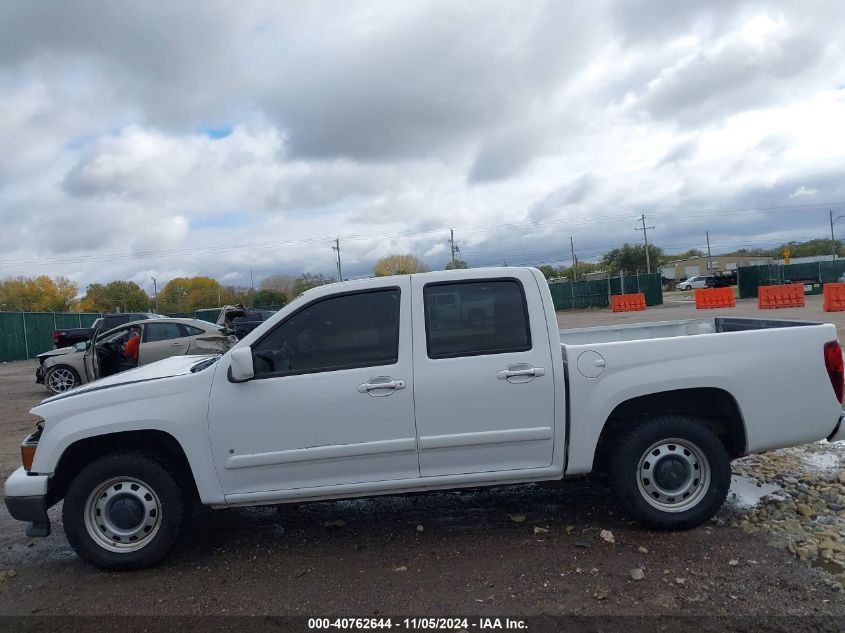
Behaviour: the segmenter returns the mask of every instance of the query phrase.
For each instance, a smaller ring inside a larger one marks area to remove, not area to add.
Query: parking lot
[[[125,573],[105,573],[78,560],[63,538],[59,505],[50,511],[54,532],[46,539],[27,539],[21,525],[0,508],[0,614],[283,614],[287,615],[510,614],[676,614],[845,615],[845,595],[838,551],[813,557],[798,553],[802,529],[841,542],[845,534],[845,480],[841,477],[845,451],[823,443],[808,450],[782,451],[767,458],[753,457],[735,462],[736,485],[727,505],[710,525],[688,532],[664,533],[645,530],[618,513],[610,492],[583,479],[559,487],[519,486],[471,491],[431,493],[307,505],[214,511],[198,509],[192,525],[170,558],[152,569]],[[663,306],[636,313],[614,314],[606,310],[558,313],[561,328],[727,315],[831,321],[845,331],[845,313],[822,313],[820,297],[808,297],[807,308],[759,311],[755,302],[741,301],[732,309],[699,312],[683,293],[671,293]],[[0,364],[0,475],[6,476],[20,463],[18,444],[33,426],[27,411],[47,394],[34,381],[34,361]],[[808,495],[818,502],[806,518],[794,508]],[[777,494],[757,505],[758,498],[769,490]],[[633,580],[635,568],[644,571],[642,580]]]

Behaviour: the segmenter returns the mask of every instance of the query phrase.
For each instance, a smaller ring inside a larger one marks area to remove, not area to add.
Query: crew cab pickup
[[[109,313],[95,320],[91,327],[83,328],[68,328],[58,329],[53,332],[54,349],[59,349],[69,347],[79,343],[89,341],[96,331],[104,332],[118,326],[133,321],[154,318],[160,318],[159,315],[148,313]]]
[[[708,318],[560,331],[546,280],[535,268],[496,268],[437,272],[345,282],[311,289],[267,320],[222,356],[173,357],[97,381],[47,399],[32,409],[39,427],[22,445],[23,465],[6,480],[5,500],[11,516],[29,523],[29,535],[49,534],[48,507],[63,498],[63,528],[72,547],[84,560],[109,569],[147,566],[162,558],[186,525],[190,504],[197,500],[212,508],[285,503],[554,480],[600,472],[629,514],[651,529],[686,529],[700,524],[717,512],[729,490],[732,458],[820,440],[845,440],[842,421],[843,359],[833,324],[730,318]],[[438,297],[453,295],[462,303],[483,300],[486,306],[483,323],[440,316]]]

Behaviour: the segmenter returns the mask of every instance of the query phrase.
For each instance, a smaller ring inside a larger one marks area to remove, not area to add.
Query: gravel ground
[[[583,479],[557,488],[528,485],[469,491],[432,493],[296,506],[213,511],[201,509],[171,557],[152,569],[126,573],[104,573],[76,559],[61,533],[60,505],[50,510],[54,533],[46,539],[26,539],[21,525],[0,508],[0,615],[108,614],[121,615],[203,614],[350,615],[402,614],[523,615],[553,614],[612,615],[845,615],[845,593],[842,589],[845,483],[842,471],[845,446],[823,443],[735,461],[735,483],[729,501],[712,523],[688,532],[662,533],[645,530],[618,513],[610,492]],[[33,382],[34,362],[0,364],[0,475],[5,476],[19,464],[18,443],[33,425],[26,411],[46,394]],[[684,305],[640,313],[639,320],[683,318]],[[615,322],[610,312],[593,312],[594,321]],[[560,314],[567,327],[585,315]]]

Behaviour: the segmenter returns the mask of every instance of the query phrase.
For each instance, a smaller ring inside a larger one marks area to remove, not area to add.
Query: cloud
[[[697,149],[697,142],[693,139],[691,140],[683,141],[674,146],[658,163],[658,167],[665,165],[670,165],[682,162],[694,156]]]
[[[340,236],[345,276],[367,275],[378,255],[412,251],[434,267],[446,265],[448,229],[455,227],[463,258],[473,264],[567,262],[571,235],[581,259],[594,259],[623,241],[636,241],[634,218],[645,211],[657,227],[653,239],[670,251],[699,247],[707,229],[717,246],[823,233],[827,204],[845,201],[837,169],[845,152],[845,51],[845,19],[834,0],[803,6],[774,0],[701,3],[635,0],[495,2],[483,4],[436,1],[284,4],[247,0],[237,5],[221,2],[105,4],[92,1],[0,4],[0,222],[0,275],[45,273],[68,275],[83,284],[123,277],[148,285],[178,274],[207,274],[246,284],[250,267],[257,278],[274,273],[334,272],[332,240]],[[751,213],[748,209],[785,205],[799,208]]]

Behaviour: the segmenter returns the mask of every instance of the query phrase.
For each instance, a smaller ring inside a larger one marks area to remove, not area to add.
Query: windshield
[[[97,339],[97,345],[102,345],[119,339],[127,334],[128,330],[122,329],[105,335]]]

